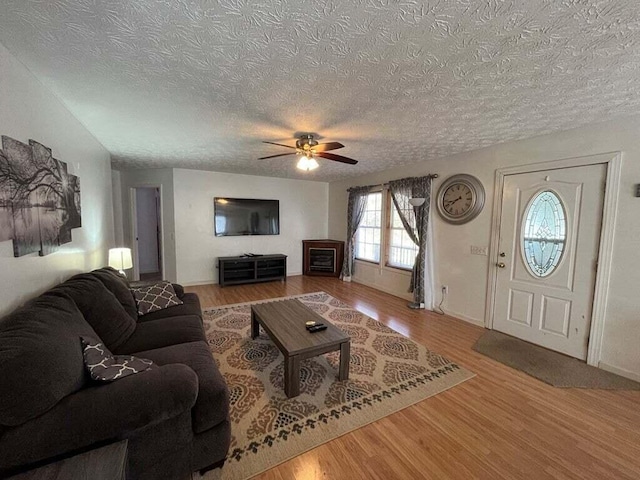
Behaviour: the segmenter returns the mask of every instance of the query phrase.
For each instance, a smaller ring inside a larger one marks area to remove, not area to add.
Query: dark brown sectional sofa
[[[0,320],[0,477],[29,467],[72,455],[113,441],[128,439],[127,479],[184,479],[190,472],[219,466],[224,462],[230,441],[229,402],[227,386],[215,363],[207,343],[202,323],[202,314],[198,297],[175,285],[176,293],[183,303],[139,317],[127,280],[116,271],[108,267],[88,273],[77,275],[39,296]],[[108,383],[98,384],[90,379],[84,367],[80,340],[82,336],[99,338],[113,354],[131,354],[154,361],[160,367]]]

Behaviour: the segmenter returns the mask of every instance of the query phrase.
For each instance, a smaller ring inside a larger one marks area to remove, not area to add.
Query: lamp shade
[[[426,199],[427,198],[413,197],[415,198],[410,198],[409,201],[410,204],[415,207],[419,207],[423,205],[425,203]]]
[[[297,164],[297,168],[301,170],[309,171],[318,168],[319,164],[317,162],[312,156],[308,157],[306,156],[302,156]]]
[[[108,265],[111,267],[120,271],[131,268],[133,267],[132,256],[130,248],[113,248],[109,250]]]

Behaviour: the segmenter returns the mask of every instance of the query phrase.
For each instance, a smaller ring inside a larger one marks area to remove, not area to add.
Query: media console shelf
[[[261,282],[265,281],[282,280],[286,281],[286,262],[287,256],[282,254],[272,254],[270,255],[249,256],[221,257],[218,258],[218,273],[219,283],[221,287],[228,285]]]

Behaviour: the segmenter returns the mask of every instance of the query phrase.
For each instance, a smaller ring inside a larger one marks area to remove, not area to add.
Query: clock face
[[[442,207],[450,216],[457,217],[463,215],[473,206],[474,195],[469,186],[463,183],[454,183],[446,189],[442,198]]]
[[[484,205],[485,196],[485,192],[481,182],[476,178],[467,174],[457,174],[451,176],[442,183],[439,189],[436,206],[441,216],[446,222],[457,225],[465,223],[475,218],[481,212]]]

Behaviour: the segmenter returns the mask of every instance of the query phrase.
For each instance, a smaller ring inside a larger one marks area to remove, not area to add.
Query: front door
[[[586,360],[597,264],[606,174],[606,164],[584,166],[510,175],[505,176],[502,199],[502,211],[500,225],[499,256],[496,260],[498,270],[493,325],[494,329],[544,347]]]

